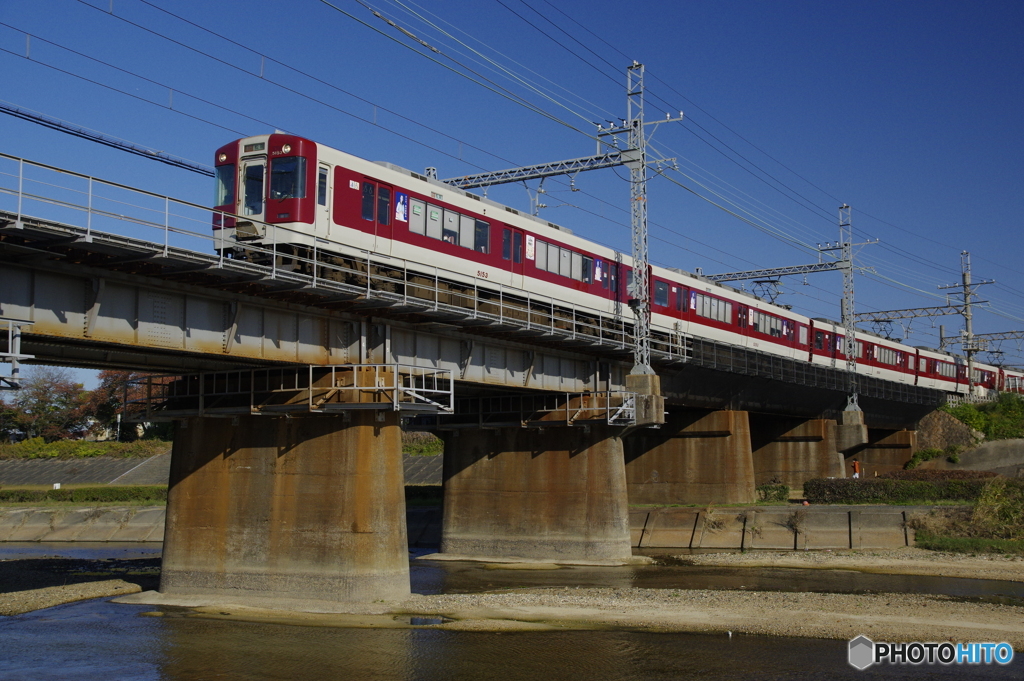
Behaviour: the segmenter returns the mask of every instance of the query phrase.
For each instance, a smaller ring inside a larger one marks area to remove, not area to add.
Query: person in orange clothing
[[[851,464],[853,471],[852,478],[859,478],[861,470],[861,464],[857,459],[853,459]]]

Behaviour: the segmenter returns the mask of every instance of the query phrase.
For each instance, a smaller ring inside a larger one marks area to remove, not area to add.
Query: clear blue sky
[[[999,282],[981,289],[993,309],[976,313],[976,332],[1024,329],[1024,272],[1016,193],[1024,176],[1024,145],[1019,124],[1024,106],[1024,4],[1017,2],[610,2],[599,0],[366,1],[378,11],[441,52],[428,51],[353,0],[238,1],[184,2],[125,0],[106,0],[0,0],[0,100],[181,157],[210,164],[215,148],[240,136],[285,129],[364,157],[418,170],[435,165],[441,177],[593,154],[593,123],[625,115],[625,67],[635,58],[647,67],[648,119],[684,110],[685,122],[659,126],[652,149],[679,162],[670,178],[763,227],[759,230],[660,176],[650,183],[651,250],[657,264],[714,272],[808,263],[815,256],[766,230],[809,244],[835,240],[838,203],[850,203],[857,237],[883,241],[860,251],[858,262],[878,273],[857,279],[858,311],[937,305],[936,286],[959,281],[959,251],[971,251],[975,277]],[[0,151],[207,204],[213,196],[209,179],[0,115]],[[573,193],[565,180],[549,181],[542,216],[602,243],[629,250],[628,188],[623,169],[580,175]],[[811,316],[838,318],[841,277],[834,273],[787,280],[781,301]],[[493,187],[489,196],[525,210],[529,197],[523,186]],[[929,320],[916,320],[907,342],[937,346],[937,331]],[[537,113],[472,81],[464,75],[527,100]],[[1024,355],[1013,341],[1002,344],[1009,362],[1024,363]],[[960,318],[937,320],[953,332]]]

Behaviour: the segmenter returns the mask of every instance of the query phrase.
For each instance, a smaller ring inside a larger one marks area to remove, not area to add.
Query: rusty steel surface
[[[242,417],[235,419],[191,419],[179,425],[175,434],[160,591],[177,594],[211,594],[241,598],[278,598],[309,601],[398,600],[410,594],[399,416],[390,412],[356,412],[349,419],[305,417],[285,419]]]

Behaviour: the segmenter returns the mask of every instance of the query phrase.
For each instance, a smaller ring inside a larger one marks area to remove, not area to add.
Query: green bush
[[[141,502],[145,501],[166,502],[168,489],[163,486],[110,486],[108,487],[90,487],[32,490],[34,489],[0,489],[0,502],[28,502],[59,501],[79,503],[120,502]]]
[[[878,478],[889,479],[914,480],[960,480],[982,478],[997,478],[998,474],[988,471],[980,471],[957,469],[914,469],[907,470],[892,471],[880,474]]]
[[[971,502],[979,499],[990,481],[986,478],[930,480],[909,480],[878,477],[865,479],[842,478],[836,479],[814,479],[804,482],[804,495],[810,503],[854,504],[873,503],[890,504],[908,504],[924,502],[956,501]]]
[[[988,403],[974,404],[967,403],[950,407],[943,407],[943,409],[961,421],[984,434],[987,440],[993,440],[1024,437],[1024,397],[1011,393],[1002,393],[996,401]]]
[[[904,468],[908,470],[916,468],[920,463],[944,456],[944,450],[937,448],[926,448],[914,452],[910,460],[905,464]]]
[[[777,478],[773,480],[755,487],[756,492],[759,500],[763,502],[785,502],[789,500],[790,489],[788,485],[781,483]]]
[[[82,440],[59,440],[48,444],[41,437],[29,439],[15,444],[0,444],[0,459],[45,458],[87,458],[100,457],[131,458],[135,457],[144,458],[169,451],[171,443],[159,440],[140,440],[132,442],[98,442]]]

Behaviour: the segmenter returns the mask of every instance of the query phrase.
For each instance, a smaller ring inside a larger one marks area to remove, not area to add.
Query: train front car
[[[310,140],[286,134],[270,134],[238,140],[218,149],[215,156],[216,186],[213,227],[215,236],[228,256],[269,265],[276,259],[278,266],[296,270],[315,240],[317,215],[317,145]]]

